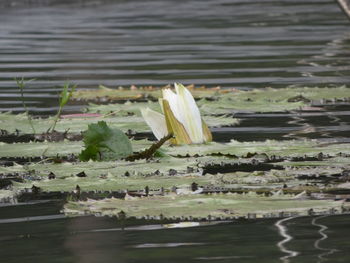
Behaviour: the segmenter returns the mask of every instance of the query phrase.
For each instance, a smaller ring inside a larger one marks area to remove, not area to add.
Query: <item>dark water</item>
[[[176,262],[303,262],[349,262],[350,258],[349,248],[350,244],[350,222],[348,216],[335,216],[288,218],[281,221],[274,220],[231,222],[199,227],[168,229],[158,224],[136,226],[128,225],[123,228],[114,218],[85,217],[66,219],[45,220],[45,215],[51,215],[57,207],[54,202],[40,204],[34,204],[26,207],[20,212],[14,207],[2,208],[7,217],[15,216],[28,217],[34,215],[38,216],[38,210],[42,216],[42,220],[11,223],[5,221],[4,214],[1,214],[0,225],[0,253],[2,261],[7,263],[28,262],[105,262],[147,262],[151,263]]]
[[[101,84],[113,87],[121,85],[163,85],[177,81],[189,84],[243,88],[277,87],[282,88],[290,85],[325,86],[349,84],[350,62],[350,24],[334,0],[250,0],[144,0],[113,1],[89,0],[81,1],[53,0],[1,0],[0,5],[0,110],[22,110],[13,78],[20,77],[37,79],[26,90],[26,97],[32,111],[41,112],[51,112],[57,103],[58,87],[66,81],[77,83],[81,88],[93,88]]]
[[[94,88],[101,84],[114,87],[121,85],[163,85],[177,81],[189,84],[229,87],[245,89],[267,87],[283,88],[290,85],[303,86],[328,86],[350,84],[350,24],[334,1],[330,0],[251,0],[176,0],[79,1],[57,0],[0,0],[0,111],[23,111],[13,77],[36,78],[26,89],[26,102],[34,113],[51,113],[56,109],[59,86],[68,81],[76,83],[82,88]],[[134,227],[128,226],[123,232],[115,219],[89,217],[70,219],[53,216],[59,214],[62,203],[50,202],[37,204],[0,207],[0,262],[155,262],[350,262],[350,222],[348,216],[337,216],[318,218],[293,218],[276,225],[277,220],[240,222],[181,229],[165,229],[159,225]],[[280,139],[295,137],[350,137],[350,108],[330,105],[324,114],[315,113],[243,114],[241,126],[218,130],[215,134],[216,139],[232,137],[239,140],[246,140],[271,138]]]

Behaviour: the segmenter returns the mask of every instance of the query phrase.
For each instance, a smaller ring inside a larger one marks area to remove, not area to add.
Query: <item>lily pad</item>
[[[330,100],[339,99],[348,101],[350,97],[350,90],[344,86],[339,87],[327,88],[306,87],[302,88],[292,87],[280,89],[274,89],[270,88],[245,91],[240,90],[195,88],[190,90],[194,97],[199,99],[198,104],[201,110],[205,114],[226,114],[239,111],[262,112],[270,112],[296,110],[302,107],[309,106],[317,101],[320,103]],[[73,94],[73,98],[77,100],[85,100],[90,101],[99,100],[111,101],[126,100],[143,101],[152,98],[155,100],[161,96],[160,89],[134,88],[136,89],[108,89],[86,90],[78,90]]]
[[[76,154],[80,153],[83,148],[83,143],[78,141],[74,142],[66,141],[61,142],[39,142],[21,143],[17,143],[9,144],[0,142],[0,157],[38,157],[42,156],[46,157],[65,156],[71,154]]]
[[[156,99],[161,97],[161,89],[171,87],[169,85],[162,87],[140,87],[132,86],[129,88],[120,87],[116,88],[110,88],[100,85],[98,89],[76,90],[73,94],[72,99],[79,101],[110,101],[133,100],[142,100],[151,98]],[[189,88],[193,94],[195,98],[205,97],[214,95],[218,93],[224,92],[228,92],[219,88],[211,88],[209,89],[204,87],[196,88],[192,85],[186,87]]]
[[[26,179],[24,183],[14,183],[13,185],[18,189],[30,188],[33,184],[45,191],[73,191],[78,183],[82,191],[100,190],[105,191],[128,190],[142,190],[147,186],[151,189],[160,189],[161,187],[169,189],[174,186],[179,186],[184,185],[189,186],[193,181],[203,185],[211,182],[211,177],[202,177],[200,172],[196,168],[196,159],[190,159],[186,160],[175,158],[162,158],[161,163],[158,159],[151,161],[140,160],[132,162],[123,161],[109,162],[92,162],[66,163],[56,164],[44,163],[40,164],[18,165],[10,167],[0,167],[0,174],[16,174],[21,175]],[[49,175],[52,171],[55,175],[55,179],[49,179]],[[84,172],[85,177],[76,176],[79,172]],[[31,178],[35,178],[34,182]]]
[[[15,202],[15,198],[16,192],[11,190],[0,190],[0,203],[7,203],[11,202],[9,203]]]
[[[81,132],[87,130],[89,124],[97,123],[99,121],[106,121],[109,125],[113,127],[118,128],[126,132],[130,129],[134,130],[143,131],[148,131],[148,127],[141,117],[135,116],[131,116],[127,118],[119,116],[97,116],[99,117],[66,118],[60,119],[57,123],[55,130],[62,132],[66,131],[73,132]],[[7,132],[12,133],[20,133],[22,134],[31,131],[30,125],[27,118],[25,114],[0,113],[0,124]],[[49,118],[38,118],[32,119],[33,126],[35,127],[37,133],[45,133],[52,124],[55,118],[51,117]]]
[[[316,156],[320,153],[334,155],[341,152],[343,153],[350,154],[350,150],[349,143],[340,143],[335,140],[320,141],[318,140],[296,140],[282,141],[268,140],[261,142],[240,142],[232,140],[230,143],[219,143],[213,142],[202,145],[185,145],[178,147],[169,147],[165,146],[164,149],[168,154],[176,156],[177,155],[187,155],[191,156],[202,155],[209,155],[214,153],[229,154],[239,156],[243,156],[249,153],[256,153],[265,154],[269,156],[300,156],[309,155]]]
[[[327,211],[332,208],[340,210],[344,203],[343,201],[319,200],[295,200],[289,196],[267,197],[263,197],[254,195],[221,194],[217,195],[192,195],[176,196],[172,195],[142,198],[136,198],[124,200],[117,199],[91,200],[79,202],[71,202],[66,205],[64,211],[68,215],[96,214],[103,215],[112,215],[117,216],[122,210],[127,217],[143,217],[147,216],[155,218],[195,218],[210,218],[214,219],[219,218],[230,218],[247,215],[253,213],[258,217],[262,217],[272,213],[295,213],[298,215],[306,215],[311,208],[315,212]]]
[[[83,117],[79,118],[73,117],[60,119],[57,123],[55,130],[58,131],[63,132],[67,131],[77,133],[87,130],[89,124],[97,123],[99,121],[103,121],[107,122],[109,126],[120,129],[125,132],[132,130],[138,132],[151,132],[150,128],[147,125],[142,117],[138,115],[122,116],[124,115],[119,116],[109,115],[104,115],[93,117]],[[23,134],[31,130],[31,127],[25,114],[0,113],[0,125],[9,133],[16,133]],[[232,126],[237,124],[240,122],[231,116],[203,116],[203,118],[210,127]],[[42,119],[41,117],[36,119],[32,119],[33,126],[35,127],[37,133],[45,133],[52,124],[53,118]]]
[[[161,217],[192,217],[205,218],[246,216],[249,213],[261,217],[267,216],[271,213],[297,213],[301,215],[310,214],[310,209],[315,212],[326,212],[333,208],[339,211],[347,205],[335,200],[348,198],[349,189],[350,153],[349,141],[344,139],[303,140],[248,142],[231,141],[227,143],[212,142],[208,144],[175,146],[164,144],[161,148],[162,156],[148,160],[126,161],[79,162],[76,158],[65,158],[59,163],[52,162],[57,156],[66,157],[80,153],[84,146],[81,141],[15,143],[11,144],[0,143],[0,157],[4,161],[0,168],[0,175],[7,180],[18,179],[10,184],[6,184],[7,190],[1,190],[0,196],[12,198],[32,189],[41,192],[63,192],[71,194],[76,189],[83,193],[90,191],[108,191],[143,195],[147,192],[148,197],[136,198],[126,195],[126,200],[108,199],[96,201],[88,200],[68,203],[65,208],[67,215],[91,214],[118,215],[122,209],[128,217]],[[306,108],[321,112],[323,106],[338,100],[349,101],[350,91],[346,87],[330,88],[298,88],[293,87],[282,90],[268,89],[244,91],[193,89],[204,120],[210,127],[219,127],[239,124],[238,120],[231,117],[237,112],[272,112],[301,110]],[[102,91],[78,91],[74,93],[76,100],[119,103],[104,105],[90,104],[85,111],[98,115],[80,115],[59,120],[56,127],[58,131],[66,131],[80,133],[93,123],[100,121],[107,121],[108,125],[126,132],[130,129],[140,133],[150,131],[140,114],[140,107],[149,107],[160,112],[157,99],[160,95],[160,90],[147,88],[142,89],[116,90],[103,88]],[[31,131],[27,116],[22,114],[0,113],[0,126],[10,132],[24,133]],[[52,124],[53,118],[43,119],[34,117],[33,123],[38,133],[45,132]],[[132,140],[135,153],[148,148],[153,142],[146,140]],[[24,157],[29,158],[19,164],[14,162],[16,157]],[[227,194],[213,195],[207,193],[222,192]],[[6,158],[12,158],[9,165]]]
[[[340,87],[334,88],[295,88],[273,89],[269,88],[265,89],[259,89],[247,91],[238,91],[217,95],[209,101],[207,99],[203,99],[198,102],[200,109],[203,113],[218,114],[227,114],[241,111],[246,112],[277,112],[284,111],[299,110],[303,107],[312,105],[315,102],[322,103],[328,99],[329,100],[340,99],[349,100],[350,96],[350,90],[344,86]]]

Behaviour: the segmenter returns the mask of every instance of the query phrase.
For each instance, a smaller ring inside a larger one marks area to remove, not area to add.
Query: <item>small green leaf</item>
[[[67,82],[64,86],[62,91],[60,95],[60,103],[59,101],[60,107],[61,107],[65,106],[71,97],[76,87],[77,86],[72,86],[69,92],[70,84],[68,83]]]
[[[89,161],[90,159],[95,160],[99,155],[99,148],[95,145],[89,145],[80,153],[79,158],[82,161]]]
[[[88,161],[89,159],[96,160],[114,160],[122,158],[128,156],[132,153],[132,147],[130,141],[126,135],[122,131],[118,129],[113,129],[109,128],[105,121],[100,121],[96,124],[91,124],[88,126],[88,130],[83,133],[84,138],[85,150],[82,151],[79,157],[81,161]]]

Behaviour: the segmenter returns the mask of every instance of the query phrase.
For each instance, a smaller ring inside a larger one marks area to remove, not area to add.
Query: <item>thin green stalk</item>
[[[59,97],[59,108],[57,113],[55,116],[53,124],[47,131],[47,133],[52,132],[54,131],[57,123],[59,119],[64,106],[65,106],[71,97],[76,87],[76,85],[75,85],[71,87],[69,83],[65,83],[62,91]]]
[[[32,119],[29,113],[29,111],[25,103],[24,99],[24,95],[25,81],[23,77],[21,78],[23,79],[19,79],[15,78],[16,83],[20,90],[22,102],[22,104],[24,108],[30,125],[33,131],[33,134],[37,134],[36,133],[32,120]],[[33,81],[35,79],[31,79],[27,82]]]
[[[52,126],[48,128],[50,129],[47,130],[47,133],[51,132],[49,131],[53,132],[55,129],[57,123],[60,117],[62,111],[62,107],[60,105],[57,113],[55,116],[54,122]]]

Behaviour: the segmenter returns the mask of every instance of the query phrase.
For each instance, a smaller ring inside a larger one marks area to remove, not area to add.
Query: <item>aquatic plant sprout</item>
[[[23,77],[21,79],[17,78],[15,78],[17,85],[20,90],[22,102],[22,104],[25,110],[26,115],[28,119],[30,125],[34,134],[36,133],[36,131],[33,124],[31,116],[29,115],[29,111],[25,103],[24,96],[25,81]],[[34,80],[35,79],[31,79],[27,82],[30,82]]]
[[[174,134],[173,144],[197,144],[207,142],[212,140],[212,135],[207,125],[201,117],[200,112],[190,91],[181,84],[174,83],[176,94],[170,88],[162,89],[162,96],[159,100],[163,114],[159,113],[148,108],[141,109],[142,116],[158,140],[170,133]]]
[[[76,85],[71,86],[69,83],[65,83],[62,92],[60,93],[59,100],[59,108],[52,125],[47,131],[47,133],[52,132],[54,132],[56,125],[61,115],[63,108],[68,102],[72,95],[76,87]]]

